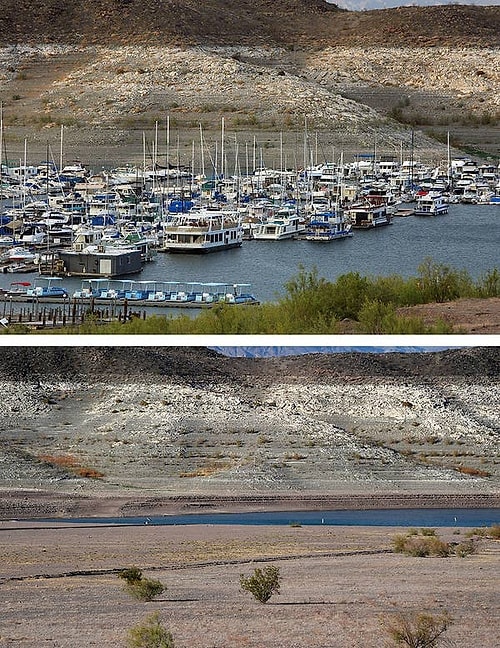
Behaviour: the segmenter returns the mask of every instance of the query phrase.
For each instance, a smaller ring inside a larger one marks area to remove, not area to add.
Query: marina
[[[18,303],[63,303],[74,300],[93,305],[134,305],[142,308],[203,309],[219,304],[244,305],[275,301],[285,294],[287,282],[300,270],[316,270],[325,280],[334,281],[342,274],[417,276],[420,265],[426,260],[468,272],[474,279],[498,266],[498,196],[500,189],[500,170],[492,165],[479,165],[468,159],[452,160],[435,168],[418,162],[399,164],[368,156],[349,162],[319,164],[300,170],[255,169],[251,174],[230,177],[214,168],[214,176],[196,175],[194,169],[148,167],[111,169],[95,175],[79,162],[60,169],[48,164],[13,167],[0,165],[3,199],[0,203],[0,299],[11,305]],[[315,243],[330,242],[329,247]]]
[[[153,262],[145,264],[139,273],[130,276],[130,280],[151,282],[174,281],[179,282],[199,282],[202,276],[206,283],[251,284],[251,292],[259,302],[274,301],[285,294],[285,283],[296,275],[301,264],[307,271],[316,267],[321,276],[331,281],[348,272],[357,272],[362,275],[377,276],[396,274],[406,277],[418,275],[418,266],[427,258],[457,269],[465,269],[474,279],[499,265],[498,244],[494,233],[498,231],[500,214],[496,206],[451,204],[449,214],[442,217],[420,219],[412,216],[402,218],[394,217],[390,227],[375,228],[370,231],[358,231],[352,236],[328,245],[319,245],[305,239],[268,242],[245,240],[241,247],[218,253],[205,255],[173,254],[158,254]],[[12,282],[23,281],[34,282],[38,275],[34,267],[31,273],[0,273],[0,288],[9,292]],[[82,279],[78,277],[63,277],[63,286],[70,295],[81,289]]]

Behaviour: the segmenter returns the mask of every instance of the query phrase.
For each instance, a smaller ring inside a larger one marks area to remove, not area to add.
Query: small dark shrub
[[[117,576],[125,581],[125,590],[133,597],[143,601],[150,601],[164,592],[166,588],[159,580],[144,578],[140,569],[136,567],[132,567],[121,571]]]
[[[137,567],[131,567],[119,572],[118,577],[124,580],[129,584],[132,584],[141,580],[142,578],[142,571]]]
[[[165,591],[165,588],[159,580],[143,578],[140,580],[126,585],[126,590],[130,595],[139,600],[148,602],[160,595]]]
[[[279,595],[280,585],[280,580],[279,567],[271,566],[263,569],[256,568],[251,576],[245,577],[242,573],[240,576],[240,585],[242,590],[250,592],[256,600],[262,603],[266,603],[274,593]]]

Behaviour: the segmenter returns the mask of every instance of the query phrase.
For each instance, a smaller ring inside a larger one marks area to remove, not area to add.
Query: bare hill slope
[[[11,0],[3,0],[0,15],[0,38],[4,43],[41,41],[107,45],[142,43],[167,45],[180,43],[243,44],[288,44],[292,46],[310,44],[365,45],[442,44],[496,46],[499,42],[500,7],[483,7],[450,5],[424,8],[414,7],[362,12],[346,12],[321,0],[241,0],[229,3],[222,0],[208,0],[202,3],[188,0],[82,0],[78,2]]]
[[[310,131],[320,132],[324,151],[341,146],[346,153],[372,149],[374,140],[381,154],[393,154],[403,144],[425,159],[443,159],[448,131],[457,156],[464,154],[459,149],[497,156],[500,125],[499,80],[500,7],[457,6],[415,7],[359,12],[344,11],[322,0],[242,1],[228,3],[218,0],[196,3],[191,0],[83,0],[79,2],[4,0],[0,12],[0,89],[9,159],[17,160],[22,156],[25,138],[33,155],[42,156],[64,125],[66,150],[94,167],[142,161],[142,132],[150,131],[168,115],[178,134],[180,164],[191,163],[192,142],[201,124],[207,142],[218,136],[223,115],[227,133],[237,134],[240,142],[256,139],[268,157],[276,155],[280,131],[284,133],[283,148],[288,160],[297,157],[297,133],[303,131],[305,120]],[[410,129],[418,129],[413,143]],[[277,162],[265,159],[268,166]]]
[[[59,495],[118,496],[125,509],[139,509],[141,499],[182,497],[298,501],[312,497],[323,499],[348,494],[387,496],[499,496],[500,354],[498,348],[461,349],[429,354],[319,354],[281,358],[227,358],[205,349],[81,348],[2,349],[2,410],[0,418],[0,489],[9,493],[0,516],[20,516],[19,508],[38,504],[23,500],[25,489]],[[61,507],[72,511],[71,497]]]

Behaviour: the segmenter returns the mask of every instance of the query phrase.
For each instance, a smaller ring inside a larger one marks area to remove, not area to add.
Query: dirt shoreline
[[[466,558],[412,558],[392,552],[392,539],[403,529],[395,527],[372,527],[200,525],[133,526],[109,525],[50,525],[14,526],[0,523],[0,551],[3,557],[0,573],[2,612],[0,645],[27,648],[42,645],[66,648],[82,645],[109,648],[127,645],[127,631],[156,611],[164,627],[171,631],[177,648],[360,648],[380,648],[385,637],[380,620],[395,613],[448,612],[454,621],[446,637],[455,648],[496,648],[498,632],[498,590],[500,542],[481,537],[478,553]],[[264,605],[258,603],[239,588],[239,574],[250,574],[256,566],[279,566],[282,581],[280,594]],[[147,578],[159,579],[168,589],[153,602],[137,601],[127,594],[117,573],[132,564],[140,567]],[[459,542],[467,538],[468,528],[440,528],[435,531],[446,542]]]
[[[182,496],[133,496],[103,494],[97,495],[78,495],[63,493],[52,493],[47,491],[9,490],[1,493],[0,510],[0,520],[34,520],[47,517],[61,518],[100,517],[112,516],[117,517],[154,516],[209,512],[214,513],[319,510],[355,510],[421,508],[500,508],[500,494],[466,494],[462,493],[436,494],[398,494],[394,493],[374,494],[306,494],[300,493],[274,496],[264,495],[232,496],[228,495]]]

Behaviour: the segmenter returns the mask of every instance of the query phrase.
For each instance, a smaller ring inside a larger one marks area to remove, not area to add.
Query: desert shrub
[[[376,300],[374,301],[367,301],[359,311],[357,316],[362,332],[368,334],[380,334],[386,332],[388,328],[393,329],[395,322],[395,309],[393,305]]]
[[[255,599],[261,603],[265,603],[270,599],[272,595],[280,593],[280,577],[279,568],[274,566],[270,566],[263,569],[256,568],[251,576],[247,577],[242,574],[240,576],[240,585],[242,590],[247,591],[253,595]]]
[[[474,528],[466,532],[466,536],[468,537],[472,537],[476,536],[481,537],[486,537],[488,534],[488,530],[485,526],[480,528]]]
[[[455,467],[455,471],[468,475],[478,477],[490,477],[491,473],[483,470],[468,466],[464,466],[460,465]]]
[[[299,265],[299,273],[285,284],[287,295],[280,301],[280,305],[284,319],[291,324],[295,333],[301,333],[309,331],[315,333],[328,332],[334,324],[337,314],[334,297],[334,285],[324,279],[319,277],[317,267],[307,272],[303,265]]]
[[[140,569],[136,567],[132,567],[122,571],[117,576],[125,581],[125,590],[133,597],[143,601],[151,601],[164,592],[166,588],[159,580],[144,578]]]
[[[459,543],[454,546],[454,552],[458,557],[464,558],[477,552],[477,544],[471,539]]]
[[[429,555],[441,557],[447,557],[451,554],[452,549],[450,544],[436,537],[427,538],[429,549]]]
[[[496,297],[500,296],[500,271],[496,268],[494,268],[481,275],[476,284],[477,295],[482,298]]]
[[[126,591],[135,598],[142,601],[151,601],[165,591],[165,588],[159,580],[143,578],[138,581],[126,584]]]
[[[129,584],[132,584],[141,580],[142,578],[142,571],[137,567],[131,567],[126,569],[119,572],[118,577],[124,580]]]
[[[382,624],[384,629],[392,640],[395,645],[402,646],[407,646],[407,648],[433,648],[438,645],[440,638],[448,628],[452,621],[448,613],[445,612],[439,615],[435,615],[428,613],[406,614],[400,613],[383,619]]]
[[[473,295],[475,291],[473,283],[467,272],[455,270],[444,264],[435,263],[431,258],[426,258],[418,268],[419,276],[419,285],[425,302],[444,302],[453,300],[459,297],[465,297]]]
[[[365,302],[369,297],[370,284],[368,277],[362,277],[358,272],[349,272],[349,273],[339,276],[333,286],[331,297],[332,301],[332,309],[338,319],[350,318],[351,319],[357,319],[360,310]]]
[[[398,535],[394,537],[392,542],[393,546],[393,550],[397,553],[402,553],[409,556],[416,557],[424,557],[431,556],[448,557],[452,550],[451,545],[443,541],[434,535],[435,530],[431,529],[423,529],[418,533],[412,532],[405,535]]]
[[[393,549],[396,553],[405,553],[405,548],[408,540],[410,536],[408,535],[404,535],[398,534],[392,539],[392,543]]]
[[[155,612],[147,617],[143,622],[130,629],[128,633],[128,646],[131,648],[174,648],[174,642],[171,633],[164,628],[160,622],[159,613]]]
[[[488,533],[489,536],[494,539],[500,539],[500,524],[494,524],[489,528]]]

